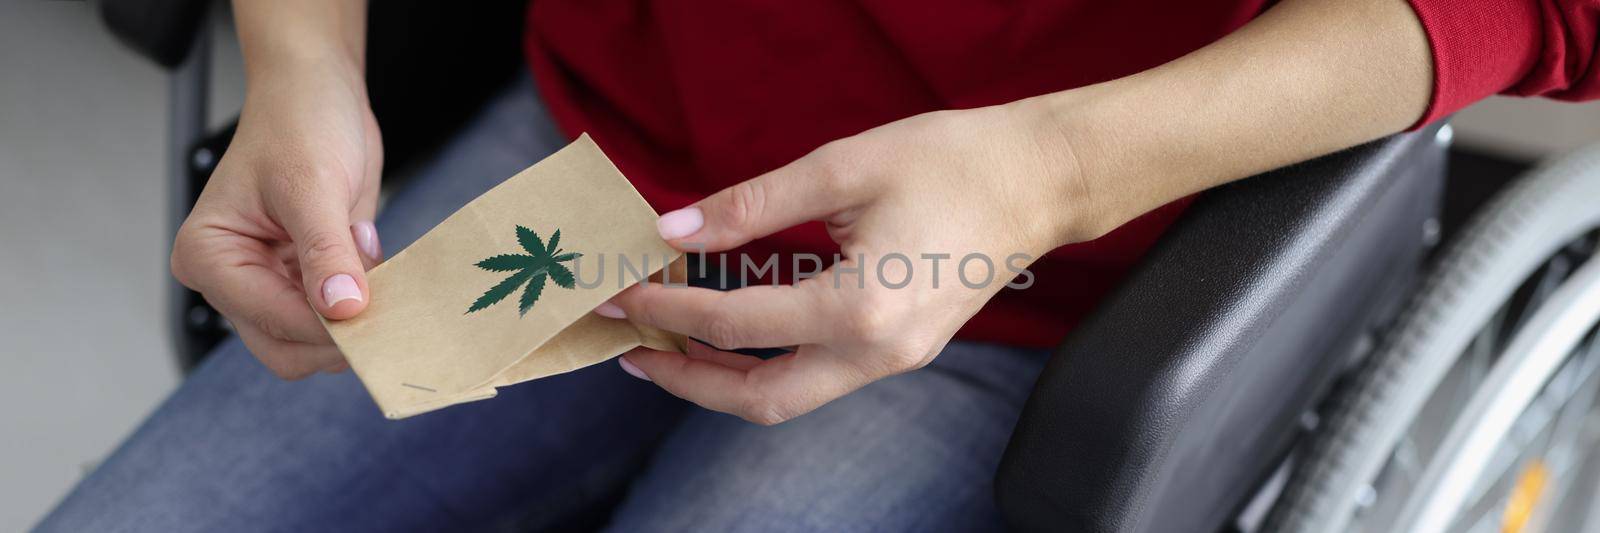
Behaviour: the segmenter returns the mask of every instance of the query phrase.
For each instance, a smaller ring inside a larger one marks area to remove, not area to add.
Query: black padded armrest
[[[101,18],[113,34],[126,45],[147,58],[166,68],[175,68],[186,58],[194,42],[210,0],[99,0],[99,7]]]
[[[1069,337],[1043,371],[1017,425],[997,475],[996,495],[1007,520],[1021,529],[1060,531],[1215,531],[1229,521],[1282,458],[1295,434],[1296,420],[1324,390],[1361,334],[1397,306],[1423,255],[1424,226],[1436,211],[1442,184],[1443,148],[1431,130],[1393,137],[1219,188],[1199,199],[1113,295]]]

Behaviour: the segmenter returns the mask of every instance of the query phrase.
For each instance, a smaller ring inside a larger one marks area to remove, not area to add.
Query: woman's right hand
[[[372,222],[377,206],[382,157],[378,128],[369,107],[359,68],[335,59],[295,63],[292,68],[252,79],[235,136],[186,221],[178,231],[171,261],[172,273],[182,284],[199,292],[228,319],[251,352],[277,376],[294,380],[322,371],[341,371],[347,365],[316,315],[336,320],[350,318],[363,311],[370,296],[363,272],[383,259]]]

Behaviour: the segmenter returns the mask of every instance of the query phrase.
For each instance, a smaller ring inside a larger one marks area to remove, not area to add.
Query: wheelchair
[[[1124,532],[1563,531],[1600,530],[1600,266],[1600,144],[1555,160],[1512,182],[1453,222],[1441,199],[1461,186],[1445,178],[1449,125],[1433,125],[1204,192],[1114,293],[1063,342],[1038,378],[995,476],[995,495],[1006,520],[1018,530]],[[520,68],[521,1],[483,1],[471,18],[427,3],[395,0],[372,5],[368,81],[392,169],[414,162]],[[211,4],[205,0],[101,0],[103,22],[130,47],[171,71],[170,175],[174,228],[183,218],[231,134],[204,128]],[[197,296],[173,284],[171,312],[182,365],[189,368],[228,331],[222,319]]]

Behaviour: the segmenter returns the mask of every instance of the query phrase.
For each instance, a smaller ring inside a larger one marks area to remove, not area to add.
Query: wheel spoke
[[[1539,460],[1547,464],[1553,474],[1547,493],[1553,495],[1563,495],[1574,480],[1568,471],[1582,464],[1581,457],[1589,450],[1577,448],[1576,442],[1589,429],[1584,423],[1593,406],[1600,387],[1600,376],[1595,372],[1600,366],[1600,343],[1595,343],[1595,333],[1591,331],[1556,372],[1519,418],[1498,447],[1469,494],[1457,524],[1476,524],[1485,519],[1496,519],[1509,494],[1501,492],[1515,485],[1509,477],[1514,466],[1525,464],[1530,460]]]

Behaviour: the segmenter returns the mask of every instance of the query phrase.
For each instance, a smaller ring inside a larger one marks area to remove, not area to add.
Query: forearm
[[[366,0],[235,0],[233,4],[249,89],[257,90],[268,84],[295,83],[301,80],[335,81],[364,93],[364,65],[366,14]]]
[[[1405,129],[1424,113],[1432,84],[1432,66],[1427,39],[1418,20],[1404,0],[1287,0],[1226,38],[1166,65],[1118,80],[1019,102],[1048,124],[1042,131],[1075,157],[1077,175],[1070,189],[1077,200],[1068,241],[1094,237],[1162,204],[1211,187],[1338,150]]]

